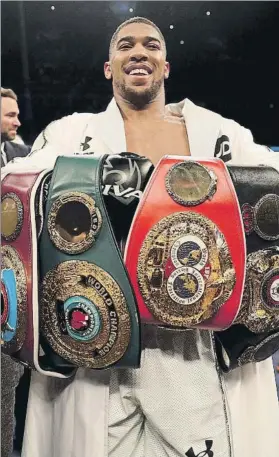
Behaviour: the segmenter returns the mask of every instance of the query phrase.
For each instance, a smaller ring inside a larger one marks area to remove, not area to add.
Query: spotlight
[[[181,40],[180,43],[182,46],[184,44],[184,40]]]
[[[55,6],[51,6],[51,10],[55,11],[53,10],[55,10]]]
[[[174,25],[170,25],[169,28],[172,29],[174,28]]]
[[[207,16],[210,16],[211,14],[210,10],[209,12],[208,10],[206,13]]]
[[[132,13],[134,11],[133,8],[130,8],[129,11],[130,12]]]

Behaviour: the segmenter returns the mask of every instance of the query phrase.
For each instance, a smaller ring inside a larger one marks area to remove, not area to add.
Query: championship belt
[[[125,260],[135,292],[142,321],[147,323],[179,328],[190,328],[195,326],[206,329],[223,329],[229,327],[237,315],[242,298],[245,270],[245,241],[240,212],[234,188],[226,167],[220,159],[198,160],[190,158],[170,156],[162,159],[156,168],[136,212],[127,243],[125,254]]]
[[[57,159],[50,186],[46,208],[46,221],[43,231],[40,244],[41,274],[43,279],[40,309],[40,321],[42,336],[41,343],[46,356],[53,359],[53,353],[56,354],[55,364],[65,366],[75,366],[101,369],[116,365],[120,367],[139,367],[140,350],[138,317],[134,294],[117,245],[102,195],[102,174],[106,157],[78,157],[61,157]]]
[[[38,353],[38,313],[33,314],[34,307],[38,305],[37,247],[37,239],[42,223],[42,209],[37,204],[37,196],[42,182],[46,176],[46,172],[17,173],[8,174],[2,181],[2,187],[1,210],[2,214],[1,235],[2,240],[1,255],[1,338],[3,352],[10,355],[29,367],[34,368],[34,361],[35,353]]]
[[[234,325],[228,330],[216,334],[217,348],[220,363],[225,371],[250,362],[263,360],[272,355],[279,347],[279,173],[271,167],[246,167],[228,166],[236,191],[240,205],[246,237],[247,254],[246,280],[241,308]]]

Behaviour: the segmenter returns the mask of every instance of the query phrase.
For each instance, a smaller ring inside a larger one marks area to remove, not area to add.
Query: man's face
[[[19,112],[18,106],[17,102],[13,99],[9,97],[1,97],[1,131],[2,141],[12,140],[16,137],[17,129],[21,124],[18,118]]]
[[[120,96],[138,108],[142,108],[155,99],[164,86],[164,79],[168,78],[169,74],[169,64],[166,60],[166,50],[158,32],[150,25],[139,23],[133,23],[122,28],[119,32],[110,57],[110,62],[105,62],[105,78],[113,80],[113,84],[114,94]]]

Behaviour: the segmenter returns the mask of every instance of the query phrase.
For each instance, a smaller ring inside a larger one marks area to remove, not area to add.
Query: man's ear
[[[105,62],[104,67],[104,72],[105,78],[109,80],[110,79],[112,79],[112,74],[110,64],[110,62]]]
[[[165,68],[164,75],[165,79],[168,79],[170,71],[170,66],[169,62],[165,62]]]

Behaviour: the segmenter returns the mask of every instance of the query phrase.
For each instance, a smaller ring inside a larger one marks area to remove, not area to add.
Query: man
[[[17,96],[12,89],[5,89],[1,87],[1,167],[5,166],[8,162],[12,160],[16,157],[25,157],[29,153],[31,148],[23,144],[19,144],[13,141],[15,140],[17,135],[17,131],[21,124],[18,117],[19,115],[19,110],[17,100]]]
[[[142,325],[142,352],[140,369],[112,369],[103,372],[83,369],[79,369],[73,379],[64,380],[49,378],[33,373],[31,385],[23,451],[23,457],[159,457],[174,457],[263,457],[274,454],[279,447],[278,430],[279,420],[272,361],[268,360],[257,364],[249,364],[226,375],[222,374],[218,366],[211,332],[193,330],[176,332],[154,326]],[[254,143],[250,132],[231,120],[197,106],[187,99],[177,104],[165,105],[164,81],[169,75],[165,41],[157,26],[145,18],[134,18],[119,26],[111,40],[109,59],[104,65],[105,77],[112,80],[114,98],[105,112],[98,114],[73,114],[49,125],[35,142],[31,156],[22,162],[6,168],[7,172],[18,169],[37,169],[44,163],[46,167],[52,167],[58,154],[110,154],[130,151],[147,156],[155,165],[164,154],[189,155],[203,158],[218,156],[226,162],[245,164],[268,164],[279,167],[277,154]]]

